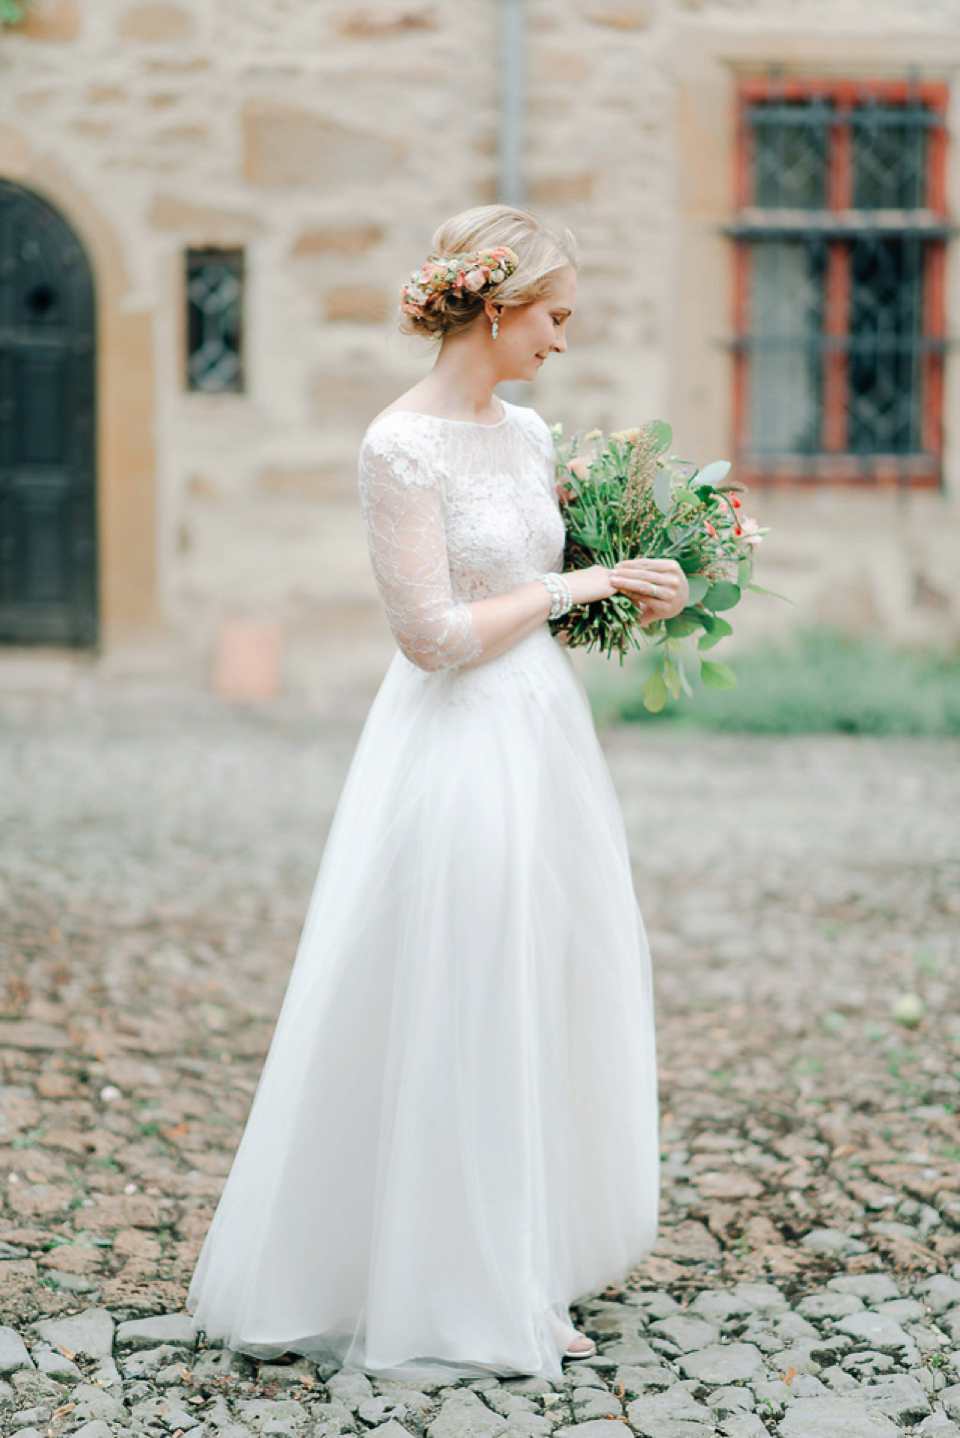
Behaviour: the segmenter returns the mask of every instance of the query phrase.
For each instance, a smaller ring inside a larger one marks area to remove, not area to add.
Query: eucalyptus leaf
[[[701,660],[701,679],[706,686],[717,691],[726,691],[732,689],[737,682],[735,673],[728,665],[713,661]]]
[[[710,585],[710,581],[704,576],[695,574],[688,577],[688,585],[689,591],[688,606],[699,604],[703,599]]]
[[[724,460],[718,460],[710,463],[697,473],[695,480],[697,486],[707,486],[714,488],[725,479],[731,468],[731,462]]]
[[[642,701],[644,706],[649,712],[658,713],[664,708],[668,696],[666,686],[662,674],[656,669],[647,679],[643,686],[642,693]]]
[[[711,611],[725,610],[734,607],[739,601],[741,597],[741,591],[738,585],[729,580],[718,580],[711,585],[704,598],[704,604]]]
[[[742,590],[748,586],[752,577],[753,565],[752,557],[745,557],[740,559],[738,566],[738,577],[737,581]]]
[[[668,635],[678,639],[687,637],[700,627],[700,620],[699,616],[690,617],[682,613],[666,620],[665,627]]]
[[[794,604],[793,600],[774,591],[770,590],[751,582],[747,587],[753,592],[762,594],[779,599],[784,602]]]
[[[659,453],[663,453],[672,444],[673,436],[672,427],[664,420],[654,420],[650,427],[651,441]]]
[[[703,627],[712,635],[715,635],[718,639],[733,634],[733,627],[725,620],[714,614],[705,615],[702,618]]]
[[[672,698],[679,699],[682,688],[682,683],[680,675],[676,666],[671,658],[666,657],[663,664],[663,679]]]
[[[705,633],[698,641],[698,650],[708,650],[721,642],[723,635],[715,633]]]
[[[671,506],[671,476],[667,470],[661,469],[657,474],[653,483],[653,491],[654,501],[659,511],[665,516],[669,513]]]

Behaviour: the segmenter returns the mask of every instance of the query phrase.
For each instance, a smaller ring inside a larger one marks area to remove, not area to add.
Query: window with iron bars
[[[244,281],[244,254],[242,250],[208,249],[188,249],[185,255],[187,316],[186,382],[188,390],[210,393],[242,392],[244,388],[242,353]]]
[[[945,248],[949,232],[945,193],[947,86],[935,83],[859,83],[772,80],[744,81],[739,88],[738,210],[730,231],[735,243],[735,431],[741,468],[746,478],[762,482],[831,481],[883,486],[939,486],[941,482]]]

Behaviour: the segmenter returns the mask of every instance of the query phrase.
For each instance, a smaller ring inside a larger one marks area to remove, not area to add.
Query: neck
[[[467,332],[444,340],[433,371],[421,382],[423,395],[440,415],[486,421],[499,416],[499,410],[493,392],[495,387],[502,379],[492,341],[485,335]]]

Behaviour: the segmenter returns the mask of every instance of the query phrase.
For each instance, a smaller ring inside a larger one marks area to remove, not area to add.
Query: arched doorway
[[[0,178],[0,643],[92,645],[97,638],[95,475],[95,309],[92,274],[81,243],[67,222],[43,198]]]

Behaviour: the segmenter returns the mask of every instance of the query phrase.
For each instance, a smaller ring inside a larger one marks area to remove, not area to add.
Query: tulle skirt
[[[474,669],[426,673],[397,654],[368,716],[332,826],[278,1024],[239,1149],[191,1284],[188,1304],[207,1337],[262,1356],[288,1350],[329,1357],[378,1374],[560,1373],[560,1360],[545,1315],[623,1276],[654,1243],[659,1188],[654,1037],[648,951],[632,885],[622,820],[583,691],[566,655],[544,627],[504,655]]]

